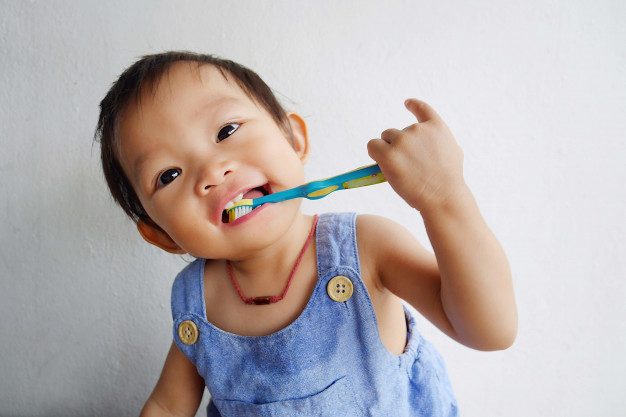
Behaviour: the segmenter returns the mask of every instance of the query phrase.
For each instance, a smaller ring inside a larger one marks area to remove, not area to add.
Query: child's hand
[[[380,139],[371,139],[368,144],[368,153],[379,165],[389,184],[409,205],[421,212],[435,210],[443,205],[454,196],[459,187],[465,187],[463,176],[463,153],[445,123],[427,103],[414,99],[409,99],[404,102],[407,109],[413,113],[419,122],[399,130],[391,128],[382,132]]]

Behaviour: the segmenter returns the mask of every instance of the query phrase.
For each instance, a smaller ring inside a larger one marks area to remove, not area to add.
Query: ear
[[[293,147],[296,152],[299,156],[301,161],[305,163],[308,157],[309,153],[309,145],[307,128],[306,123],[302,117],[296,113],[287,113],[288,118],[293,134]]]
[[[141,220],[137,221],[137,228],[140,234],[147,242],[156,246],[170,253],[177,254],[185,254],[187,252],[178,246],[167,233]]]

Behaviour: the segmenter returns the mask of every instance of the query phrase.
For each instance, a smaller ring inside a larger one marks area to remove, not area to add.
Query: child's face
[[[202,65],[197,71],[195,64],[177,63],[159,82],[155,94],[143,94],[140,106],[132,104],[124,113],[120,123],[120,162],[147,213],[167,234],[162,233],[140,222],[139,229],[145,239],[170,252],[185,252],[208,259],[240,259],[277,241],[287,231],[299,212],[299,200],[264,205],[234,223],[223,223],[222,214],[225,204],[240,194],[260,186],[275,192],[302,184],[304,179],[303,164],[308,149],[305,124],[296,114],[288,116],[293,132],[293,145],[268,112],[249,98],[232,79],[226,80],[217,69],[209,65]]]

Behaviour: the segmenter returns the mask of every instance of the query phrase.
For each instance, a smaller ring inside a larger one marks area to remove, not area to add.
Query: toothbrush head
[[[253,207],[253,199],[243,199],[236,202],[229,206],[226,210],[228,217],[228,222],[232,222],[241,217],[247,214],[252,211]]]

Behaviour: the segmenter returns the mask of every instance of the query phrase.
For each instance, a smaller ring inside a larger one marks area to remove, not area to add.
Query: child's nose
[[[208,162],[202,165],[196,186],[196,192],[200,195],[206,194],[211,187],[223,183],[228,175],[234,170],[234,162],[225,160],[220,162]]]

